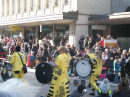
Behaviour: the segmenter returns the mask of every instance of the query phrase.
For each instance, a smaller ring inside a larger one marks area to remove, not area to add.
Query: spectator
[[[107,60],[108,58],[106,52],[103,52],[102,54],[103,64],[102,68],[101,79],[106,78],[107,68]]]
[[[16,48],[15,45],[12,45],[9,51],[10,56],[11,55],[15,52],[16,52]]]
[[[115,49],[114,49],[112,54],[110,56],[110,68],[113,68],[113,63],[115,59],[116,55],[117,57],[118,55]]]
[[[104,39],[105,38],[101,37],[101,41],[98,43],[102,43],[101,44],[104,48]]]
[[[108,59],[110,59],[110,53],[108,49],[106,47],[105,51],[107,55]]]
[[[64,39],[63,41],[63,37],[62,39],[61,37],[60,46],[64,46],[65,44]]]
[[[128,59],[130,56],[130,47],[127,55],[128,55]]]
[[[78,43],[79,43],[80,47],[80,50],[84,50],[83,47],[84,39],[84,35],[82,35]]]
[[[26,57],[28,54],[28,49],[26,41],[24,44],[24,53]]]
[[[94,43],[91,37],[90,36],[88,43],[88,48],[92,48],[94,45]]]
[[[110,51],[110,45],[108,43],[106,48]]]
[[[67,45],[67,49],[70,55],[73,56],[74,53],[73,52],[71,48],[70,49],[70,45]]]
[[[128,59],[127,52],[126,50],[123,50],[122,54],[124,54],[126,59]]]
[[[47,49],[45,45],[43,51],[44,49],[43,53],[44,51],[43,56],[43,61],[49,61],[47,59],[49,55]]]
[[[119,47],[120,49],[119,44],[116,44],[116,47],[114,48],[117,52],[118,51]]]
[[[86,40],[85,38],[83,44],[84,48],[87,47],[88,47],[89,35],[86,35]]]
[[[99,42],[101,39],[101,35],[98,34],[96,40],[96,42]]]
[[[42,62],[43,60],[43,46],[41,44],[40,47],[37,53],[39,62]]]
[[[130,97],[129,83],[129,80],[125,78],[121,78],[121,80],[119,84],[118,85],[118,89],[115,89],[113,92],[113,93],[112,97]]]
[[[125,77],[125,65],[127,62],[127,61],[124,54],[123,54],[120,60],[121,70],[121,77]]]
[[[33,51],[32,50],[30,57],[30,66],[32,69],[35,65],[35,62],[36,58]]]
[[[109,80],[108,79],[104,79],[100,87],[99,92],[100,95],[95,97],[111,97],[108,95],[112,92],[111,91],[109,83]]]
[[[115,83],[116,83],[120,82],[118,80],[118,74],[120,66],[120,64],[118,56],[117,55],[114,61],[114,66],[115,76],[115,80],[114,78]]]

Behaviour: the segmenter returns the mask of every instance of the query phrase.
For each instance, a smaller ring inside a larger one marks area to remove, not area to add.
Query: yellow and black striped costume
[[[60,54],[60,55],[56,57],[55,62],[56,65],[58,65],[58,67],[55,67],[53,70],[53,76],[51,84],[47,97],[70,97],[69,87],[68,82],[68,77],[67,79],[68,73],[68,67],[70,62],[70,58],[72,58],[65,53],[62,54]],[[58,77],[57,78],[57,79],[54,78]]]
[[[102,70],[102,63],[103,65],[102,61],[103,62],[102,58],[98,59],[97,61],[96,56],[93,52],[92,54],[89,54],[89,56],[91,60],[96,59],[97,63],[96,65],[92,60],[92,64],[91,64],[93,68],[92,67],[91,76],[89,76],[91,87],[92,91],[95,92],[95,90],[99,90],[98,85],[97,87],[97,82],[98,78],[101,74]]]

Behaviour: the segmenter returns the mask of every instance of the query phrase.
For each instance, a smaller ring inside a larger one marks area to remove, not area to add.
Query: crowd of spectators
[[[34,65],[35,63],[36,58],[39,62],[48,61],[54,61],[54,54],[58,49],[58,47],[62,46],[66,46],[67,49],[71,56],[79,57],[84,60],[85,60],[86,56],[89,55],[89,51],[90,47],[94,52],[99,51],[103,52],[102,53],[103,64],[100,65],[103,65],[102,70],[101,76],[101,80],[102,80],[108,77],[109,81],[114,81],[115,83],[119,83],[119,72],[121,72],[121,77],[126,77],[125,68],[124,70],[124,65],[127,63],[130,56],[130,48],[129,51],[128,51],[124,49],[122,50],[120,45],[117,42],[116,47],[109,46],[111,45],[107,43],[107,47],[104,47],[104,41],[105,39],[109,40],[113,40],[113,37],[109,35],[105,38],[98,34],[97,35],[95,39],[93,36],[86,35],[86,37],[83,36],[85,35],[82,35],[78,43],[79,43],[79,48],[77,48],[73,45],[69,45],[68,38],[68,37],[65,38],[59,37],[59,39],[55,40],[54,41],[49,38],[45,36],[40,36],[38,40],[34,39],[36,38],[31,37],[28,39],[19,37],[15,38],[11,38],[5,37],[2,39],[1,40],[2,46],[6,52],[6,55],[12,55],[12,54],[17,51],[15,50],[16,46],[20,46],[21,48],[21,52],[22,52],[26,55],[28,60],[27,65],[28,66],[30,66],[30,64],[32,69],[32,62]],[[75,72],[73,68],[75,67],[74,62],[75,61],[71,61],[70,63],[71,69],[71,74],[75,73],[75,77],[73,78],[79,78],[77,74]],[[43,40],[42,41],[40,44],[39,40]],[[74,60],[73,58],[72,60]],[[79,59],[78,61],[80,61]]]

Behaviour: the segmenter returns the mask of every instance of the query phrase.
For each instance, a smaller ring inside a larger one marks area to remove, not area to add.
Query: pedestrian
[[[114,65],[115,77],[114,82],[116,83],[120,82],[118,80],[118,74],[120,66],[120,64],[118,56],[117,55],[114,61]]]

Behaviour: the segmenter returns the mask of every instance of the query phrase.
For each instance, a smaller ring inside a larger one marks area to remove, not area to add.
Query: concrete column
[[[53,30],[52,35],[52,39],[55,40],[55,24],[53,24]]]
[[[36,26],[36,41],[38,38],[38,26]]]
[[[73,22],[71,23],[69,23],[69,43],[72,47],[73,43],[75,46],[75,26],[74,28],[75,24],[74,26],[75,23]]]
[[[22,27],[22,37],[25,38],[25,27]]]
[[[13,37],[13,31],[11,31],[11,37]]]

